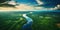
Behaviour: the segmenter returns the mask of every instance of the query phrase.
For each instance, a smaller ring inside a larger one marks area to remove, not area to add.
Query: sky
[[[60,9],[60,0],[13,0],[16,1],[19,5],[14,7],[17,7],[15,8],[6,8],[8,7],[2,8],[0,6],[0,9],[9,9],[7,10],[11,9],[16,10],[14,9],[19,10],[53,10]],[[15,3],[11,1],[10,5],[12,2],[12,4],[16,4]]]
[[[40,3],[43,2],[43,5],[40,6],[49,7],[53,7],[59,4],[60,4],[60,0],[15,0],[18,2],[28,4],[26,3],[30,3],[32,5],[33,4],[34,5],[39,3],[36,1],[40,1]]]
[[[38,3],[34,0],[15,0],[18,2],[23,3],[27,4],[26,3],[34,4]]]

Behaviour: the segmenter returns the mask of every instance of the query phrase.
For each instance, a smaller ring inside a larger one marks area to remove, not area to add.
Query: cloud
[[[14,1],[8,1],[8,4],[15,5],[16,5],[16,2]]]
[[[16,5],[15,7],[16,8],[12,7],[0,7],[0,10],[22,10],[20,11],[25,10],[55,10],[60,8],[60,5],[56,5],[58,6],[53,8],[48,8],[40,7],[36,6],[36,7],[32,5],[33,6],[31,6],[27,4],[21,4],[17,5],[16,4],[16,2],[14,1],[9,1],[8,4],[12,5]],[[38,4],[39,5],[45,4],[39,0],[37,0],[36,1]],[[6,2],[5,1],[5,3],[6,3]],[[4,4],[4,3],[3,2],[3,4]]]
[[[53,8],[49,8],[52,10],[56,10],[60,9],[60,5],[58,5]]]
[[[33,6],[29,6],[26,4],[21,4],[18,6],[14,6],[18,9],[23,10],[29,10],[30,9],[31,10],[35,8]]]
[[[59,9],[60,11],[60,5],[58,5],[53,8],[49,8],[39,7],[35,7],[35,9],[40,10],[58,10]]]
[[[16,8],[12,7],[0,7],[0,10],[39,10],[44,8],[42,7],[38,7],[30,6],[26,4],[21,4],[17,6],[14,7]]]
[[[38,4],[39,5],[45,4],[39,0],[37,0],[36,1]]]
[[[60,9],[60,5],[57,5],[57,9]]]
[[[0,7],[0,10],[8,10],[8,11],[12,10],[13,11],[14,10],[19,11],[19,10],[23,11],[24,10],[25,11],[30,10],[28,11],[33,10],[55,10],[60,9],[60,5],[55,6],[57,7],[52,8],[48,8],[40,7],[30,6],[26,4],[21,4],[17,6],[14,7],[16,8],[12,7]]]
[[[33,6],[29,6],[25,4],[21,4],[17,6],[14,7],[16,8],[12,7],[0,7],[0,10],[29,10],[33,9]]]

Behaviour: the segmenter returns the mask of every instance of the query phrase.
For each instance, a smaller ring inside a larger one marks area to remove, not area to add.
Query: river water
[[[25,14],[23,14],[23,16],[26,20],[28,22],[24,24],[22,28],[22,30],[32,30],[31,25],[32,27],[33,20]]]

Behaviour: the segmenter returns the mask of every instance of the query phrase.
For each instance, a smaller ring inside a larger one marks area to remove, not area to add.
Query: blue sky
[[[39,0],[44,3],[44,4],[40,6],[47,7],[54,7],[59,4],[60,4],[60,0]],[[34,4],[32,5],[39,4],[35,1],[37,0],[15,0],[20,3],[26,3],[24,4],[30,3],[31,5]]]
[[[38,3],[34,0],[15,0],[20,3],[24,3],[27,4],[28,3],[32,4],[36,4]]]

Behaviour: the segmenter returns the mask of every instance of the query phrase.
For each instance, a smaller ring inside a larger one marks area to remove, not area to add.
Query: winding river
[[[22,30],[32,30],[31,25],[32,27],[33,20],[25,14],[23,14],[23,16],[26,20],[28,22],[24,24]]]

